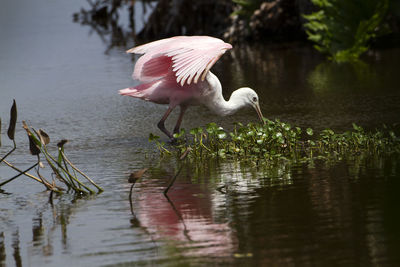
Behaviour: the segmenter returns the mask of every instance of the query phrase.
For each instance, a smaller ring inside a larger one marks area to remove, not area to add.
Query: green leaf
[[[306,131],[307,134],[311,136],[313,135],[313,130],[311,128],[307,128]]]
[[[10,111],[10,122],[9,126],[8,131],[7,133],[10,140],[14,140],[15,135],[15,131],[17,118],[17,108],[16,103],[14,98],[13,103],[13,104]]]
[[[33,138],[32,134],[28,134],[29,142],[30,153],[33,155],[39,155],[41,151],[40,150],[40,149],[36,144],[34,137]]]
[[[33,133],[28,126],[25,121],[22,121],[23,127],[26,131],[31,141],[32,140],[36,146],[40,148],[41,147],[41,143],[39,139],[37,138],[36,137]]]
[[[185,129],[181,129],[179,133],[174,133],[173,136],[176,140],[177,139],[185,135],[186,133]]]
[[[190,130],[190,134],[195,135],[203,132],[203,129],[199,127],[195,127],[197,128],[194,128]]]
[[[358,132],[362,132],[363,130],[363,128],[362,127],[357,125],[354,123],[352,123],[353,129],[357,131]]]
[[[212,122],[213,123],[208,123],[206,126],[206,131],[211,134],[215,133],[217,129],[218,128],[216,123]]]
[[[252,131],[249,131],[247,132],[247,136],[254,136],[255,135],[254,131],[250,130]]]
[[[222,157],[223,159],[226,155],[226,150],[224,149],[219,149],[218,152],[218,156]]]
[[[225,139],[227,136],[226,132],[219,132],[217,135],[219,139]]]
[[[155,135],[151,133],[149,135],[148,141],[149,139],[149,142],[152,142],[157,140],[161,137]]]
[[[50,143],[50,139],[47,133],[45,132],[43,131],[45,130],[39,129],[39,134],[40,140],[42,144],[46,145]]]

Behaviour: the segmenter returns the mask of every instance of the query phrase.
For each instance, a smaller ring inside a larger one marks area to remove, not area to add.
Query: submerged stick
[[[135,184],[143,175],[148,169],[149,168],[143,168],[145,169],[141,169],[131,174],[128,180],[129,183],[132,183],[132,185],[130,189],[129,198],[131,211],[134,216],[132,200],[132,192]]]
[[[4,161],[5,161],[6,158],[13,152],[14,152],[14,151],[16,148],[16,144],[15,140],[11,140],[13,141],[13,145],[14,145],[13,149],[6,154],[5,156],[0,159],[0,163]]]
[[[29,171],[35,167],[40,163],[38,162],[36,163],[35,164],[24,171],[23,171],[11,178],[2,183],[0,183],[0,187],[1,187],[6,184],[12,181],[25,173]],[[44,182],[43,183],[44,185]]]
[[[61,150],[60,152],[63,158],[70,166],[84,177],[93,185],[100,191],[98,192],[103,192],[104,190],[99,186],[90,178],[76,167],[66,156]]]
[[[23,171],[16,167],[10,163],[8,161],[4,160],[4,163],[13,169],[30,178],[38,182],[43,183],[41,179],[31,174],[26,171]],[[54,191],[59,192],[60,192],[65,189],[62,188],[57,186],[53,186],[58,189]]]
[[[90,193],[95,193],[93,190],[84,184],[71,174],[56,160],[47,152],[43,154],[46,156],[46,159],[49,164],[55,173],[58,174],[61,179],[63,179],[65,184],[76,191],[83,193],[88,193],[78,187],[74,186],[74,184],[68,183],[60,174],[56,167],[52,164],[51,160],[55,162],[60,169],[71,179],[75,180],[78,184],[84,188]]]
[[[37,174],[41,180],[42,182],[48,190],[53,191],[54,186],[52,185],[41,175],[39,169],[40,171],[40,156],[38,153],[37,157],[39,166],[37,169]]]
[[[63,148],[59,148],[59,156],[60,155],[61,155],[61,159],[60,161],[60,157],[58,159],[58,164],[61,165],[61,161],[62,159],[62,162],[64,165],[67,172],[67,174],[66,172],[68,178],[72,185],[72,187],[76,187],[75,182],[74,184],[74,179],[71,177],[70,172],[68,168],[68,165],[64,157],[62,157],[61,153],[60,152],[61,152]],[[74,176],[72,176],[76,178],[76,174],[74,170],[73,170],[74,172]],[[79,183],[78,182],[78,187],[80,187]]]

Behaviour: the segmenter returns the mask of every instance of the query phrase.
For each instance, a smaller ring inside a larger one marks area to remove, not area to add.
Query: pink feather
[[[182,86],[186,84],[197,83],[200,76],[204,81],[205,74],[225,52],[227,50],[232,48],[231,44],[226,43],[219,39],[206,36],[179,36],[153,42],[133,48],[127,51],[129,53],[143,54],[138,60],[135,66],[133,74],[133,78],[145,83],[164,78],[171,75],[175,76],[176,82]]]

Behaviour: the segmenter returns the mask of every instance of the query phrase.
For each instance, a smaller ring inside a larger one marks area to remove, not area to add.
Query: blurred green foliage
[[[262,2],[266,2],[262,0],[233,0],[231,1],[238,5],[239,5],[240,8],[233,13],[238,15],[249,18],[253,14],[255,10],[259,8]]]
[[[369,41],[379,35],[385,34],[389,32],[388,27],[384,25],[383,21],[388,10],[390,0],[311,0],[313,4],[320,8],[319,10],[308,15],[303,15],[307,21],[304,25],[309,39],[316,43],[315,48],[319,51],[328,55],[329,58],[337,62],[354,61],[358,60],[361,54],[368,50]]]

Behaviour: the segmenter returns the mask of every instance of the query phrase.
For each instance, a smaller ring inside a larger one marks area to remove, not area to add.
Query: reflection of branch
[[[78,195],[74,195],[74,196],[67,205],[63,199],[58,198],[58,203],[54,203],[53,198],[56,199],[58,195],[51,191],[49,198],[49,202],[43,204],[43,206],[37,210],[36,214],[33,219],[32,226],[32,237],[34,242],[34,246],[41,248],[40,252],[41,252],[43,256],[48,256],[53,255],[53,247],[52,243],[55,239],[54,240],[54,235],[59,228],[61,231],[61,240],[62,244],[66,247],[68,242],[67,233],[67,229],[69,222],[71,216],[74,212],[73,206],[76,206],[76,200],[82,196]],[[49,210],[52,215],[47,219],[52,219],[52,223],[44,223],[43,214]],[[50,206],[50,211],[49,208],[49,204]]]
[[[105,0],[98,0],[94,2],[88,0],[91,7],[87,10],[83,9],[78,13],[74,13],[74,22],[78,22],[82,25],[87,25],[91,27],[91,32],[95,32],[107,47],[105,52],[106,54],[115,47],[121,47],[126,48],[128,41],[133,38],[135,40],[136,36],[135,29],[135,20],[134,16],[135,14],[134,9],[135,1],[131,1],[130,3],[126,3],[121,0],[115,0],[111,1]],[[127,5],[129,15],[129,30],[124,30],[119,20],[119,11]]]
[[[132,184],[132,185],[130,189],[129,199],[131,212],[134,217],[136,217],[133,210],[132,197],[132,191],[136,181]]]
[[[4,232],[1,232],[0,235],[0,264],[4,264],[6,257],[6,252],[4,238]]]
[[[168,192],[170,188],[171,188],[175,181],[177,177],[180,173],[183,167],[183,165],[181,165],[174,177],[171,179],[167,187],[164,191],[165,192],[163,192],[166,197],[168,198],[167,195]]]
[[[225,31],[229,21],[228,18],[233,10],[233,3],[229,0],[201,0],[197,1],[187,0],[145,0],[137,1],[133,0],[129,1],[117,0],[87,0],[90,6],[87,10],[83,9],[73,15],[74,21],[84,25],[89,25],[92,31],[97,33],[100,38],[107,46],[105,54],[115,47],[121,47],[126,48],[127,43],[132,39],[137,43],[142,43],[149,40],[177,35],[202,35],[206,34],[216,36],[221,36]],[[142,4],[141,9],[146,16],[143,16],[143,28],[139,29],[137,34],[135,27],[135,5],[138,1]],[[119,12],[126,7],[128,11],[129,29],[125,29],[121,26],[126,23],[120,21]],[[213,16],[209,16],[210,12],[217,14]]]
[[[20,243],[19,236],[19,232],[18,230],[13,234],[12,245],[12,246],[14,250],[13,256],[15,261],[15,266],[22,266],[22,259],[21,259],[19,243]]]
[[[189,230],[188,232],[186,225],[182,216],[178,210],[176,208],[174,204],[168,196],[168,192],[174,183],[176,179],[180,173],[183,167],[183,165],[184,164],[180,163],[180,166],[174,177],[170,180],[168,185],[166,189],[163,192],[163,193],[169,204],[170,204],[174,211],[177,216],[182,223],[184,227],[183,233],[186,238],[190,241],[192,241],[192,240],[188,234]],[[187,147],[183,154],[180,156],[179,161],[180,162],[182,162],[188,155],[191,151],[192,149],[189,147]]]
[[[183,233],[187,240],[192,241],[194,241],[190,238],[189,234],[189,231],[186,226],[185,222],[181,214],[176,208],[174,204],[170,199],[167,194],[164,194],[164,195],[168,202],[171,206],[177,216],[181,222],[184,228]]]
[[[180,173],[183,167],[182,163],[181,165],[174,177],[171,179],[167,187],[163,192],[166,197],[167,195],[167,194],[170,188],[171,188],[175,181],[177,177]],[[180,156],[179,160],[182,161],[184,160],[191,151],[192,149],[189,147],[187,147],[183,154]]]
[[[224,194],[228,193],[225,191],[225,193],[222,189],[226,188],[224,189],[227,190],[227,185],[226,184],[221,186],[220,186],[216,188],[217,191],[223,194]]]
[[[159,0],[143,29],[138,33],[138,37],[143,40],[156,39],[162,37],[181,35],[202,35],[206,34],[216,36],[221,36],[228,26],[228,19],[233,10],[233,3],[229,0],[221,0],[217,1],[213,0],[200,0],[196,1],[188,0]],[[181,15],[185,13],[185,17]]]
[[[133,227],[138,227],[144,231],[146,235],[148,235],[154,245],[155,248],[158,255],[158,246],[152,235],[147,229],[147,228],[142,226],[139,220],[134,212],[133,208],[132,193],[134,186],[137,180],[134,180],[134,181],[130,189],[129,197],[130,207],[131,213],[133,217],[130,221]]]

